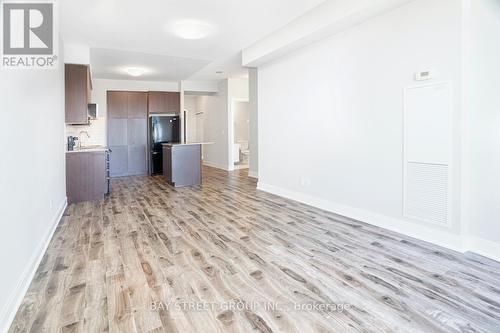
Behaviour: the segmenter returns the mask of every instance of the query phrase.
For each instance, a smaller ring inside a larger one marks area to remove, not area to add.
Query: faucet
[[[87,138],[90,138],[90,136],[87,131],[83,131],[83,130],[79,132],[78,141],[79,147],[81,150],[82,144],[82,135],[83,133],[86,134]]]

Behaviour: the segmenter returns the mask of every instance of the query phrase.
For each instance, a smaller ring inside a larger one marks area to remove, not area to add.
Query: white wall
[[[90,64],[90,45],[81,44],[69,43],[64,43],[64,63],[71,64]]]
[[[246,144],[241,148],[248,149],[247,145],[249,140],[249,102],[234,102],[234,112],[233,116],[234,116],[233,122],[234,126],[234,142],[238,143],[242,141]]]
[[[186,142],[197,142],[199,137],[198,133],[198,129],[197,122],[198,118],[196,114],[197,112],[198,102],[199,96],[185,95],[184,104],[184,109],[187,113],[187,119],[184,120],[187,122],[186,131]]]
[[[233,136],[232,105],[232,100],[237,100],[248,99],[248,79],[229,79],[220,81],[218,85],[218,93],[213,95],[205,96],[199,96],[199,105],[198,110],[204,112],[203,125],[204,123],[203,133],[204,141],[216,143],[204,147],[204,164],[226,170],[231,170],[235,167],[231,162]]]
[[[107,145],[107,91],[179,91],[179,87],[177,82],[171,82],[123,80],[93,79],[92,82],[93,87],[92,94],[92,102],[98,104],[99,116],[97,120],[92,120],[91,125],[80,125],[78,126],[66,125],[66,136],[70,135],[79,136],[79,132],[83,130],[89,132],[90,138],[83,135],[83,145]]]
[[[234,170],[234,163],[231,162],[235,159],[233,156],[233,144],[235,141],[234,125],[235,109],[236,102],[240,102],[242,101],[249,102],[249,80],[245,78],[239,78],[237,79],[228,79],[228,114],[229,119],[228,122],[229,126],[228,131],[228,141],[227,145],[229,152],[228,151],[229,161],[231,161],[228,166],[229,170]]]
[[[292,21],[286,25],[246,48],[242,52],[242,62],[244,66],[253,67],[258,67],[267,62],[277,59],[282,56],[293,51],[298,50],[314,42],[357,25],[372,17],[394,9],[413,0],[335,0],[333,1],[325,1],[316,7]]]
[[[205,81],[182,81],[182,86],[184,91],[187,92],[193,92],[203,94],[216,93],[218,90],[218,81],[216,80],[207,80]]]
[[[249,148],[250,149],[249,164],[249,176],[256,178],[258,178],[258,68],[249,68],[249,96],[250,118]]]
[[[457,249],[461,247],[459,206],[458,155],[454,154],[453,197],[452,228],[440,227],[402,217],[403,163],[403,88],[417,84],[413,79],[413,73],[425,69],[432,69],[435,75],[434,81],[451,81],[455,92],[453,115],[455,119],[460,119],[461,19],[461,2],[454,0],[418,0],[315,44],[259,68],[258,76],[259,172],[259,188],[331,210],[375,224]],[[453,124],[455,134],[459,125],[458,121]],[[460,137],[454,136],[455,148]]]
[[[472,246],[480,247],[485,251],[497,250],[497,259],[500,260],[500,174],[499,170],[500,162],[500,100],[499,96],[500,78],[500,2],[496,0],[471,0],[470,5],[470,43],[469,55],[470,63],[468,68],[470,81],[466,83],[470,93],[469,108],[465,117],[464,122],[468,136],[468,173],[465,178],[467,191],[466,210],[468,231],[472,238]]]
[[[65,178],[64,104],[63,70],[61,66],[56,70],[20,70],[2,71],[0,75],[0,117],[0,154],[2,158],[0,165],[0,223],[2,229],[0,233],[0,260],[3,268],[0,277],[0,332],[6,332],[27,288],[63,211],[66,203]]]
[[[199,103],[199,109],[204,111],[204,141],[215,143],[212,145],[207,145],[203,147],[204,163],[207,165],[227,170],[229,164],[228,141],[228,80],[222,80],[218,85],[218,94],[207,96],[200,96]]]

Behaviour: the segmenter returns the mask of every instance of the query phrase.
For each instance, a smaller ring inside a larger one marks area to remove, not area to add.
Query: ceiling
[[[94,78],[117,79],[127,79],[131,78],[125,71],[126,68],[141,68],[145,70],[144,74],[138,77],[134,77],[135,80],[172,81],[177,81],[181,78],[186,78],[190,76],[207,65],[210,61],[170,56],[158,55],[135,52],[96,48],[92,48],[90,54],[91,66]]]
[[[140,78],[148,80],[217,79],[225,77],[244,75],[239,56],[242,49],[252,44],[323,2],[324,0],[188,0],[65,0],[60,2],[61,20],[61,34],[65,43],[76,43],[90,45],[93,76],[99,78],[132,79],[123,72],[122,66],[136,67],[142,66],[151,70]],[[210,36],[199,40],[186,40],[173,35],[169,29],[175,22],[186,19],[200,20],[213,25],[213,31]],[[216,74],[215,71],[224,71],[224,74]]]

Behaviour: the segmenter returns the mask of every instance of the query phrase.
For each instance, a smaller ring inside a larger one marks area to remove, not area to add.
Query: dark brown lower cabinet
[[[80,151],[76,152],[66,153],[66,188],[68,204],[87,201],[95,201],[102,200],[107,192],[106,151],[99,151],[85,152]]]

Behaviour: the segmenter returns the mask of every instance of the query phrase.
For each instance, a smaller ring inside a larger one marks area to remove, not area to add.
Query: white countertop
[[[110,150],[106,147],[102,146],[89,146],[85,147],[85,146],[81,148],[76,148],[72,151],[66,151],[66,153],[76,153],[95,152],[104,152]]]
[[[197,145],[208,145],[215,144],[215,142],[188,142],[184,143],[163,143],[162,146],[180,146]]]

